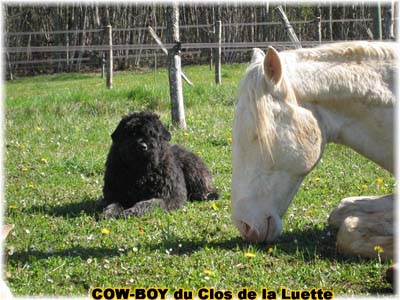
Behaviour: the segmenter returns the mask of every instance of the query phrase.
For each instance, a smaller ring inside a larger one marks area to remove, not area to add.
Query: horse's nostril
[[[242,222],[243,226],[243,230],[244,232],[242,233],[244,238],[248,241],[253,242],[261,242],[265,239],[264,238],[258,230],[249,225],[245,222]]]

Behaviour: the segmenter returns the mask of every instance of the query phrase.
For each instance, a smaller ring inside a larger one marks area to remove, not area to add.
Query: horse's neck
[[[331,107],[317,104],[312,105],[308,104],[309,108],[315,113],[328,141],[345,145],[350,147],[378,164],[389,171],[393,173],[394,163],[394,159],[393,154],[394,146],[393,142],[394,134],[393,130],[394,126],[394,109],[389,107],[370,107],[368,108],[361,104],[357,103],[351,105],[341,104],[343,105]]]
[[[390,89],[393,85],[392,79],[385,68],[367,69],[361,72],[361,66],[355,65],[353,69],[334,70],[335,66],[331,66],[314,64],[312,67],[304,68],[302,72],[289,74],[292,85],[300,105],[313,111],[317,118],[328,142],[332,142],[346,145],[379,164],[386,169],[393,172],[393,138],[394,116],[394,94]],[[386,78],[386,82],[382,78]]]

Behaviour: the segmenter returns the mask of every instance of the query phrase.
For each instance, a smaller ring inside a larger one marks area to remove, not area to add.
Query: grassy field
[[[381,279],[389,263],[340,256],[335,249],[335,233],[327,227],[327,218],[331,210],[346,196],[391,193],[394,188],[394,179],[390,174],[348,149],[335,145],[329,145],[320,164],[304,181],[285,217],[283,234],[276,243],[255,245],[243,242],[231,220],[230,209],[231,150],[230,140],[233,117],[235,92],[245,65],[223,66],[223,86],[214,86],[214,73],[204,66],[186,67],[185,72],[194,83],[194,87],[184,86],[184,94],[188,131],[173,129],[170,124],[168,80],[166,71],[115,74],[113,90],[107,90],[104,82],[98,74],[64,74],[21,79],[5,83],[5,114],[6,128],[5,153],[6,197],[4,222],[15,224],[15,228],[5,244],[6,262],[5,277],[15,295],[87,295],[90,287],[160,287],[194,289],[209,287],[237,291],[243,288],[278,290],[282,287],[293,289],[309,289],[316,287],[333,290],[336,295],[382,294],[391,293],[391,287]],[[157,211],[140,218],[101,220],[95,203],[101,195],[105,160],[111,141],[110,136],[123,114],[144,109],[156,111],[171,130],[174,143],[179,143],[201,156],[213,172],[221,197],[219,201],[189,203],[181,210],[167,214]]]

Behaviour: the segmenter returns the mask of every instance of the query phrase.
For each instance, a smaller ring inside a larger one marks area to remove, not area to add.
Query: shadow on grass
[[[290,232],[284,232],[275,243],[279,245],[279,250],[289,255],[299,255],[300,252],[304,261],[312,261],[316,259],[341,260],[347,260],[346,258],[339,256],[336,250],[336,243],[335,241],[336,231],[329,227],[319,228],[313,227],[309,227],[302,230],[297,230]]]
[[[227,240],[217,241],[213,241],[209,242],[205,240],[182,240],[175,236],[163,240],[159,243],[147,246],[149,250],[153,251],[161,249],[170,251],[171,248],[173,252],[169,252],[173,255],[189,255],[202,249],[203,248],[218,248],[228,250],[233,250],[240,247],[241,242],[243,245],[243,240],[239,237],[232,238]]]
[[[90,216],[98,217],[99,213],[102,213],[102,208],[98,205],[99,199],[85,198],[79,202],[72,202],[64,204],[58,205],[41,205],[33,206],[27,209],[27,213],[34,214],[45,214],[50,216],[63,217],[67,217],[72,218],[81,216],[83,214]]]
[[[107,257],[118,256],[122,253],[118,251],[118,248],[106,248],[98,247],[86,248],[77,246],[73,248],[57,251],[50,252],[36,251],[15,252],[15,253],[7,259],[10,261],[16,261],[24,263],[26,262],[38,260],[47,259],[54,257],[59,257],[63,258],[70,257],[70,258],[79,257],[83,260],[87,260],[89,258],[103,258]]]
[[[164,249],[166,250],[173,249],[173,254],[180,255],[189,255],[203,248],[219,248],[229,250],[241,249],[245,252],[250,244],[256,249],[265,252],[266,248],[276,245],[280,253],[291,256],[300,256],[303,261],[313,261],[317,259],[324,259],[332,261],[361,262],[366,260],[359,258],[350,258],[339,255],[336,250],[335,240],[336,232],[332,233],[332,229],[327,227],[322,229],[312,227],[301,231],[285,232],[273,243],[265,243],[252,244],[245,241],[239,236],[225,240],[213,241],[208,241],[204,239],[194,240],[184,240],[176,236],[171,236],[167,237],[158,243],[154,244],[148,246],[150,250]]]
[[[290,232],[284,232],[275,243],[267,243],[251,244],[245,241],[240,237],[235,237],[224,240],[214,241],[206,241],[205,239],[193,240],[184,240],[175,236],[170,236],[159,243],[147,246],[151,250],[158,250],[167,251],[172,255],[190,255],[204,248],[247,252],[249,245],[263,253],[271,246],[276,246],[278,250],[279,256],[297,257],[301,261],[313,263],[317,260],[325,260],[329,261],[333,264],[340,263],[359,264],[371,262],[370,260],[359,257],[346,257],[337,253],[336,248],[336,233],[332,228],[328,227],[322,228],[311,227],[306,229]],[[393,290],[389,284],[382,284],[383,278],[382,281],[378,280],[375,284],[364,286],[364,291],[373,294],[379,294],[388,295],[393,294]],[[350,281],[349,284],[355,284]]]

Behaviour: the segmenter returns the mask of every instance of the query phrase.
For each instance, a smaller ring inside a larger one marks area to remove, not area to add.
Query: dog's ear
[[[171,140],[171,135],[169,131],[162,125],[161,126],[161,136],[164,140],[169,141]]]
[[[117,127],[111,135],[112,141],[115,142],[120,141],[122,139],[122,135],[123,129],[125,125],[125,117],[118,125]]]
[[[118,126],[111,135],[112,141],[115,142],[119,140],[120,140],[121,136],[121,126]]]
[[[123,137],[123,133],[129,122],[130,125],[137,116],[138,115],[134,113],[130,113],[132,114],[125,115],[119,123],[117,127],[111,135],[112,141],[115,142],[120,141]]]

